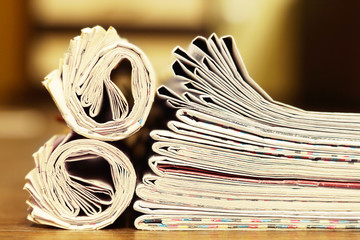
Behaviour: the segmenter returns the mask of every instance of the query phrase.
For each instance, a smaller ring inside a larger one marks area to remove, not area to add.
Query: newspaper
[[[114,222],[129,205],[134,194],[136,179],[135,171],[129,159],[118,149],[108,143],[92,139],[75,139],[70,135],[64,135],[54,136],[42,147],[34,155],[36,167],[27,174],[25,188],[32,195],[27,202],[29,206],[28,219],[36,223],[54,226],[67,229],[100,229]],[[107,171],[99,175],[99,170]]]
[[[195,38],[186,52],[179,47],[174,50],[176,60],[172,66],[175,76],[174,89],[163,86],[158,89],[158,94],[165,99],[170,107],[177,108],[176,119],[168,121],[168,130],[155,130],[150,133],[155,142],[153,146],[154,155],[149,160],[149,165],[153,173],[144,176],[143,183],[137,186],[136,194],[142,199],[135,203],[134,208],[144,214],[135,220],[135,226],[140,229],[192,230],[199,229],[305,229],[342,228],[355,229],[360,228],[360,114],[306,111],[274,100],[250,78],[232,37],[228,36],[219,38],[213,33],[208,39],[201,37]]]
[[[140,49],[119,36],[114,28],[110,27],[107,31],[97,25],[96,27],[83,29],[81,35],[71,40],[69,48],[64,57],[60,62],[60,67],[49,74],[43,83],[52,96],[58,108],[69,127],[77,133],[86,137],[107,141],[114,141],[123,139],[139,130],[144,124],[151,108],[155,93],[155,76],[148,59]],[[132,64],[132,72],[131,87],[134,104],[129,113],[129,105],[124,95],[117,86],[110,78],[110,73],[123,59],[127,59]],[[103,108],[110,108],[110,111],[104,111]],[[99,122],[95,119],[104,119]],[[106,117],[110,115],[110,120]]]
[[[116,141],[126,138],[137,131],[144,125],[150,110],[155,94],[155,78],[149,61],[143,52],[138,48],[117,35],[116,31],[111,27],[106,31],[97,25],[96,27],[83,29],[82,34],[71,40],[69,48],[64,57],[60,62],[60,67],[49,74],[43,83],[52,96],[63,118],[72,131],[67,135],[54,136],[47,142],[33,155],[35,162],[35,167],[26,177],[25,189],[30,193],[28,219],[36,223],[67,229],[100,229],[114,222],[130,203],[135,190],[136,174],[131,162],[121,150],[117,148]],[[131,63],[132,69],[131,87],[134,103],[131,109],[124,95],[118,87],[110,78],[110,73],[125,58]]]

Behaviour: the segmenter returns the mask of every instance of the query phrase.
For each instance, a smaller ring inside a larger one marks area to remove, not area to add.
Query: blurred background
[[[165,84],[171,77],[172,49],[178,45],[186,49],[191,40],[198,35],[208,36],[214,32],[219,36],[226,35],[233,35],[251,77],[276,100],[308,110],[360,112],[360,70],[359,66],[360,46],[360,1],[356,0],[185,0],[178,1],[160,0],[149,1],[145,0],[104,0],[100,1],[88,0],[56,0],[8,1],[0,1],[0,12],[1,28],[0,47],[2,55],[0,59],[0,139],[1,163],[8,171],[1,175],[0,188],[11,188],[6,182],[12,181],[19,190],[19,197],[1,199],[0,205],[9,205],[14,201],[24,202],[27,194],[20,191],[24,183],[23,177],[34,166],[31,156],[51,135],[67,131],[65,126],[55,120],[58,113],[54,103],[40,82],[48,73],[58,67],[59,60],[67,49],[70,39],[80,34],[82,28],[100,25],[106,28],[113,26],[122,37],[126,38],[145,52],[149,58],[156,72],[158,85]],[[147,128],[152,129],[151,120],[151,116]],[[136,145],[136,141],[131,141],[129,145]],[[155,110],[151,114],[160,113]],[[4,211],[12,211],[11,207]]]

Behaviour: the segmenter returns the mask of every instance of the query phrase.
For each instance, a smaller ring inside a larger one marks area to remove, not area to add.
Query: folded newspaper
[[[130,203],[135,189],[136,173],[129,159],[117,148],[108,143],[92,139],[74,139],[75,134],[54,136],[42,147],[34,155],[36,167],[28,173],[25,188],[30,192],[31,196],[27,203],[29,207],[28,219],[36,223],[54,226],[67,229],[100,229],[114,222]]]
[[[114,141],[123,139],[139,130],[144,124],[151,108],[155,93],[155,80],[152,68],[148,59],[141,50],[118,35],[115,29],[111,27],[106,31],[102,28],[98,27],[83,29],[81,35],[71,40],[69,48],[64,57],[60,62],[60,67],[49,74],[43,83],[52,96],[68,126],[77,133],[86,137],[107,141]],[[110,78],[111,71],[125,58],[131,63],[132,69],[131,89],[134,103],[131,111],[129,113],[129,105],[124,95],[118,87]]]
[[[176,119],[168,122],[168,130],[155,130],[150,134],[154,140],[153,150],[156,154],[149,159],[149,165],[153,173],[147,174],[143,177],[143,183],[137,186],[136,193],[141,199],[134,203],[134,209],[144,214],[135,220],[135,226],[139,229],[157,230],[236,229],[360,229],[360,114],[306,111],[275,101],[251,79],[239,54],[232,36],[219,38],[214,34],[208,38],[198,37],[191,43],[188,52],[178,47],[173,51],[177,58],[172,67],[175,75],[177,88],[171,89],[163,86],[158,89],[158,94],[165,99],[172,108],[177,108]]]
[[[153,72],[149,62],[144,53],[139,49],[118,36],[115,30],[111,27],[106,31],[99,26],[92,28],[86,28],[82,30],[82,34],[71,41],[69,49],[61,63],[59,69],[54,71],[47,76],[44,84],[52,96],[63,118],[73,132],[67,135],[54,136],[33,155],[35,162],[35,167],[26,177],[25,189],[30,193],[28,219],[36,223],[68,229],[100,229],[114,222],[129,205],[135,190],[136,174],[131,162],[117,146],[116,142],[104,142],[100,140],[113,141],[120,140],[136,132],[144,125],[150,110],[155,93],[155,81]],[[131,111],[124,95],[117,86],[110,78],[111,71],[124,59],[128,59],[132,67],[132,74],[131,83],[134,102]]]

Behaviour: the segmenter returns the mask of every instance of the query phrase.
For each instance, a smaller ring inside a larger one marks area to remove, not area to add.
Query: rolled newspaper
[[[107,141],[116,141],[125,138],[139,130],[145,122],[150,110],[155,94],[155,77],[149,60],[141,50],[124,39],[119,37],[115,29],[111,27],[106,31],[100,26],[83,29],[81,35],[71,40],[69,48],[60,64],[59,69],[55,70],[48,75],[43,83],[52,96],[68,126],[77,133],[86,137]],[[130,113],[128,102],[119,88],[110,78],[111,71],[125,58],[131,63],[132,71],[131,87],[134,103]]]
[[[28,219],[36,223],[54,226],[66,229],[100,229],[114,222],[130,203],[134,192],[136,181],[135,171],[130,161],[120,150],[108,143],[91,139],[72,139],[72,135],[62,135],[53,137],[33,155],[36,166],[26,177],[27,182],[24,187],[30,194],[30,198],[27,202],[29,209]]]
[[[27,181],[24,188],[30,192],[28,219],[36,223],[54,226],[67,229],[100,229],[114,222],[130,203],[135,189],[136,176],[134,168],[129,160],[118,148],[111,144],[102,141],[116,141],[127,137],[139,130],[145,122],[150,110],[155,94],[155,81],[153,72],[149,62],[144,53],[139,49],[118,36],[115,30],[111,27],[106,31],[99,26],[92,28],[86,28],[82,30],[82,34],[71,41],[69,49],[60,63],[60,67],[48,75],[43,83],[52,96],[63,118],[73,131],[70,135],[54,136],[34,154],[35,166],[26,177]],[[119,88],[110,78],[111,71],[124,59],[128,60],[132,67],[131,89],[134,102],[132,108]]]

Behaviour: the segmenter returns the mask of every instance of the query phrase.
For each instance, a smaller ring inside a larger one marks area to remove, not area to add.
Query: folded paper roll
[[[124,39],[119,37],[115,29],[110,27],[107,31],[97,25],[96,27],[83,29],[82,34],[71,41],[68,51],[60,63],[60,67],[49,74],[43,83],[52,96],[68,126],[74,131],[83,136],[100,140],[109,141],[120,140],[138,131],[143,125],[149,113],[155,94],[155,80],[153,71],[149,61],[141,50]],[[110,78],[111,71],[125,58],[131,63],[132,71],[131,87],[134,104],[130,112],[128,102],[119,88]]]
[[[28,219],[36,223],[54,226],[67,229],[100,229],[114,222],[129,205],[135,190],[136,174],[131,162],[117,147],[102,141],[116,141],[127,137],[139,130],[145,122],[150,110],[155,95],[155,81],[153,72],[149,62],[144,53],[139,49],[118,36],[115,30],[110,27],[108,31],[98,26],[93,28],[86,28],[82,30],[82,34],[71,41],[69,49],[60,63],[60,67],[48,75],[43,83],[52,96],[63,118],[73,132],[68,135],[54,136],[33,155],[36,167],[25,177],[27,181],[24,188],[30,192]],[[132,108],[116,84],[110,78],[110,74],[125,58],[129,61],[132,68],[131,89],[134,102]],[[87,138],[82,138],[75,132]]]
[[[34,156],[36,167],[26,176],[27,182],[24,188],[29,192],[31,197],[27,202],[29,209],[28,219],[37,223],[54,226],[66,229],[100,229],[114,222],[130,203],[135,189],[136,177],[135,171],[130,161],[119,149],[105,142],[89,139],[73,139],[72,135],[53,136]]]

